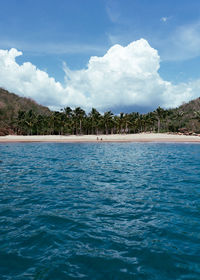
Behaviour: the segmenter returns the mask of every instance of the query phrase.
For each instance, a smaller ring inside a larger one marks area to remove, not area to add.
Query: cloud
[[[171,17],[162,17],[160,20],[163,22],[167,22],[170,18]]]
[[[117,23],[120,18],[120,16],[119,7],[117,2],[112,0],[108,0],[110,1],[107,1],[106,6],[106,10],[108,17],[109,18],[111,22],[116,23]]]
[[[145,37],[149,39],[154,46],[158,49],[163,61],[177,61],[177,62],[190,60],[200,56],[200,20],[194,21],[193,23],[173,26],[177,21],[172,15],[167,17],[163,17],[159,20],[164,24],[159,25],[157,32],[146,32]],[[127,28],[122,31],[118,30],[106,34],[109,42],[112,44],[120,43],[121,44],[125,44],[134,38],[138,38],[139,34],[138,30],[134,29],[134,24],[131,30]],[[161,33],[160,27],[164,28]],[[169,21],[170,25],[168,26]]]
[[[62,97],[63,88],[60,83],[56,82],[54,78],[50,78],[47,73],[38,69],[34,65],[29,62],[24,63],[20,66],[16,61],[16,57],[22,55],[22,52],[17,51],[17,50],[13,48],[9,50],[0,50],[0,86],[1,86],[21,96],[31,97],[40,103],[49,106],[54,106],[58,105],[61,101]]]
[[[163,60],[172,61],[181,61],[191,59],[200,56],[200,21],[193,22],[195,23],[184,25],[178,26],[170,35],[161,41],[160,42],[159,46],[161,47]]]
[[[0,50],[0,86],[5,88],[22,96],[30,97],[42,104],[55,109],[67,106],[75,107],[80,106],[87,111],[94,107],[101,111],[109,110],[110,109],[114,111],[129,108],[142,108],[146,108],[146,111],[154,109],[159,106],[166,107],[174,107],[199,96],[200,88],[200,80],[176,85],[164,80],[159,76],[160,58],[157,51],[150,46],[146,40],[140,39],[124,47],[120,45],[115,45],[108,50],[104,56],[100,57],[95,56],[91,57],[86,68],[78,71],[72,71],[64,63],[65,80],[64,84],[57,82],[44,71],[42,71],[28,61],[20,65],[16,61],[16,57],[23,54],[15,49],[7,50]]]

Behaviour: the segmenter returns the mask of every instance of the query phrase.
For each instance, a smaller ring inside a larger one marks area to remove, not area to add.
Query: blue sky
[[[55,0],[8,0],[0,2],[0,49],[6,49],[15,48],[24,53],[15,60],[21,65],[27,61],[46,72],[57,81],[63,83],[65,79],[65,74],[63,70],[63,61],[72,70],[78,70],[86,68],[91,56],[95,56],[102,57],[113,45],[118,44],[125,47],[129,44],[142,38],[146,39],[152,48],[157,50],[161,60],[159,72],[161,78],[174,84],[190,82],[199,78],[200,48],[200,0],[169,0],[165,1],[157,0]]]

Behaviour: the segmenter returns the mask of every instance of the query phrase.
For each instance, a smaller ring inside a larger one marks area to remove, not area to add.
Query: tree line
[[[165,110],[159,106],[155,111],[145,114],[141,114],[137,112],[127,113],[120,113],[119,115],[115,115],[110,111],[108,111],[103,114],[99,113],[94,107],[87,115],[83,109],[79,107],[72,109],[69,106],[60,111],[54,111],[47,115],[37,114],[32,110],[26,111],[19,110],[17,119],[14,121],[13,125],[15,133],[23,135],[67,135],[112,134],[123,134],[147,132],[147,131],[156,132],[177,132],[184,125],[182,121],[183,112],[175,111],[171,109]],[[197,117],[200,121],[200,113],[197,111]]]

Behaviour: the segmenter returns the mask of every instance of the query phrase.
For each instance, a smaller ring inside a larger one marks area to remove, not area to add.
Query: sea
[[[108,279],[187,280],[200,280],[200,144],[173,143],[2,143],[0,147],[0,280],[24,280]]]

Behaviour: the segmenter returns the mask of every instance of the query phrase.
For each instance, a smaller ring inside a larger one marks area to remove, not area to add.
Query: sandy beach
[[[78,136],[74,135],[66,136],[54,135],[24,136],[16,135],[0,136],[0,143],[19,142],[59,142],[63,143],[68,142],[74,143],[75,142],[189,142],[200,143],[200,136],[191,136],[171,134],[157,133],[142,133],[140,134],[131,134],[123,135],[125,134],[102,135],[88,135]]]

